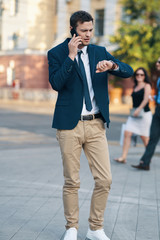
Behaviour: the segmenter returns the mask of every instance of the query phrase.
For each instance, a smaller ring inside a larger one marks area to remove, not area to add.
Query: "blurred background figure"
[[[138,165],[132,165],[132,167],[139,169],[146,170],[150,170],[150,165],[151,159],[154,153],[156,146],[158,143],[160,136],[160,78],[159,74],[160,72],[160,57],[159,57],[156,63],[156,68],[158,72],[157,89],[157,95],[155,96],[156,104],[155,114],[154,114],[151,127],[150,135],[150,139],[146,149],[143,155],[140,160],[140,164]]]
[[[150,128],[152,119],[152,114],[149,107],[149,97],[151,93],[151,84],[149,78],[145,69],[141,67],[134,72],[134,83],[135,83],[132,95],[133,107],[135,109],[131,116],[129,116],[127,121],[126,123],[124,135],[123,148],[122,154],[119,158],[115,158],[114,160],[120,163],[126,163],[126,159],[130,145],[131,141],[131,138],[133,133],[140,136],[143,142],[145,147],[147,146],[149,139]],[[142,111],[142,117],[141,115],[140,117],[141,113]]]
[[[15,79],[13,82],[12,87],[13,85],[13,89],[12,94],[13,99],[18,99],[19,97],[19,95],[20,83],[19,79]]]

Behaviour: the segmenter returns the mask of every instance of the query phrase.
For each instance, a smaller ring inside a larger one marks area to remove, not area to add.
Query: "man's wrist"
[[[112,63],[112,67],[108,70],[113,71],[117,69],[118,69],[118,65],[116,63],[111,60],[109,61]]]
[[[68,56],[73,62],[75,58],[75,56],[69,54]]]

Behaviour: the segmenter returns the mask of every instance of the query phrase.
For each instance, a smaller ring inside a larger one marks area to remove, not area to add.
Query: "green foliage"
[[[143,19],[149,20],[154,22],[157,19],[159,10],[160,10],[160,4],[159,0],[149,0],[151,1],[143,0],[122,0],[120,1],[124,7],[124,9],[126,16],[130,16],[131,18],[131,20],[142,18]]]
[[[158,18],[160,14],[160,5],[159,0],[152,0],[148,1],[144,0],[121,0],[124,7],[124,20],[121,24],[121,26],[119,30],[115,36],[111,37],[111,42],[119,45],[115,52],[115,56],[128,63],[135,69],[141,66],[145,67],[147,70],[151,70],[154,66],[155,62],[160,55],[160,22]]]

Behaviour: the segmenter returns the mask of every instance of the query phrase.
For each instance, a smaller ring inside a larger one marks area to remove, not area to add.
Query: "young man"
[[[153,116],[150,133],[150,139],[145,151],[143,155],[140,160],[140,164],[138,165],[132,165],[132,167],[142,170],[150,170],[150,166],[151,158],[153,157],[156,146],[157,145],[160,138],[160,77],[158,77],[157,84],[157,88],[156,103],[156,107],[155,112]],[[156,63],[156,68],[159,73],[160,71],[160,57],[159,57]]]
[[[58,91],[58,96],[54,114],[53,124],[53,128],[57,128],[57,137],[60,147],[63,161],[64,177],[65,181],[63,191],[64,214],[67,222],[66,227],[67,231],[63,240],[77,240],[78,219],[79,215],[78,198],[78,190],[80,186],[79,172],[80,168],[80,156],[82,147],[88,160],[89,166],[95,181],[95,186],[92,197],[90,210],[89,223],[89,227],[86,238],[92,240],[109,240],[103,230],[103,218],[111,183],[111,178],[110,163],[104,123],[105,121],[109,126],[109,109],[108,82],[107,78],[108,72],[115,75],[124,78],[132,77],[133,71],[129,65],[121,62],[108,53],[104,47],[95,46],[90,44],[93,32],[93,19],[91,15],[83,10],[73,13],[70,19],[70,29],[76,30],[78,37],[75,33],[71,39],[68,39],[48,52],[49,68],[49,80],[51,85],[54,90]]]

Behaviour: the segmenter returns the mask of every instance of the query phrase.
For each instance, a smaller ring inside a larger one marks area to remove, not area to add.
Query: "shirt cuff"
[[[117,68],[112,71],[119,71],[119,65]]]

